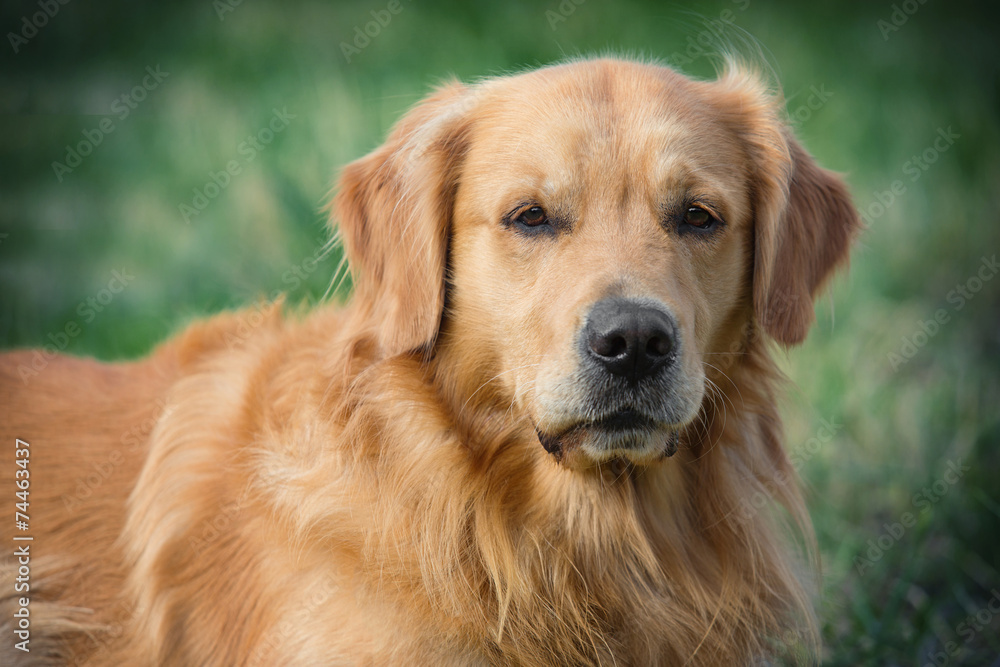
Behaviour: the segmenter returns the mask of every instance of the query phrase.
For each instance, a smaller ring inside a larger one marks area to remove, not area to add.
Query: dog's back
[[[5,642],[0,649],[0,664],[80,664],[90,656],[97,659],[116,640],[132,611],[124,593],[127,566],[122,541],[130,496],[148,454],[151,434],[169,407],[169,392],[181,378],[195,371],[207,359],[245,345],[261,322],[275,313],[254,309],[201,321],[142,361],[112,364],[32,350],[0,355],[0,405],[4,406],[0,429],[6,453],[0,460],[0,496],[9,502],[27,502],[26,522],[5,521],[2,533],[8,546],[0,566],[0,631],[10,638],[13,630],[24,629],[16,642]],[[18,440],[27,454],[15,455]]]
[[[168,387],[176,373],[176,366],[162,355],[138,363],[108,364],[62,356],[45,358],[38,352],[19,352],[0,357],[0,400],[5,412],[0,429],[6,454],[0,461],[0,496],[10,503],[26,501],[28,520],[20,525],[9,519],[4,526],[6,548],[1,605],[3,625],[21,622],[15,616],[21,597],[29,601],[24,629],[33,662],[48,657],[66,660],[65,639],[77,635],[80,640],[99,624],[113,622],[114,594],[122,588],[121,550],[117,540],[124,524],[127,498],[141,468],[148,439]],[[15,462],[16,438],[27,444],[27,476],[14,477],[20,468]],[[1,650],[20,660],[0,659],[5,664],[20,664],[30,656],[6,641]],[[30,482],[24,490],[16,486],[17,478]],[[3,636],[13,636],[9,628]]]

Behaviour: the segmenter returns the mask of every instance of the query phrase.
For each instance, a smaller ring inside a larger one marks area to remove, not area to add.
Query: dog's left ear
[[[469,112],[473,106],[469,89],[456,82],[442,87],[407,113],[393,128],[386,142],[372,153],[348,165],[342,172],[334,208],[354,284],[354,306],[360,309],[384,356],[428,348],[436,338],[444,303],[446,253],[458,167],[465,150]]]
[[[781,116],[780,98],[769,93],[758,77],[738,65],[731,65],[714,86],[725,115],[747,147],[751,165],[748,174],[753,191],[754,219],[754,255],[753,300],[757,321],[770,336],[783,345],[794,345],[803,341],[814,319],[813,301],[837,267],[847,262],[851,243],[860,228],[860,220],[844,181],[836,174],[821,168],[798,142]]]
[[[771,336],[784,345],[798,344],[804,340],[814,319],[814,299],[838,266],[847,262],[852,240],[860,227],[860,220],[845,184],[839,176],[820,167],[788,131],[786,135],[790,164],[786,181],[787,197],[783,208],[776,202],[759,205],[756,222],[754,301],[758,321]],[[767,195],[761,187],[759,202]]]

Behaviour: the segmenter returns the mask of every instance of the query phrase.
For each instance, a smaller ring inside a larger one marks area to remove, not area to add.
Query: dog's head
[[[749,332],[759,328],[784,346],[802,341],[813,319],[813,299],[832,269],[845,260],[858,220],[843,183],[834,175],[818,167],[781,120],[780,100],[746,69],[732,65],[716,82],[696,82],[660,66],[607,59],[569,63],[466,87],[451,83],[406,114],[383,146],[345,169],[336,208],[359,303],[384,356],[420,351],[448,354],[470,380],[468,394],[484,389],[535,426],[541,445],[564,460],[582,464],[618,459],[642,465],[671,454],[678,434],[700,411],[712,367],[724,368]]]

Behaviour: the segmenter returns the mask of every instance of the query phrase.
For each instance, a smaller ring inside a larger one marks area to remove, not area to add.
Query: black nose
[[[608,298],[599,302],[592,308],[584,332],[584,341],[586,353],[610,373],[624,378],[632,382],[637,382],[654,374],[667,365],[675,357],[676,337],[676,326],[673,317],[663,310],[623,298]]]

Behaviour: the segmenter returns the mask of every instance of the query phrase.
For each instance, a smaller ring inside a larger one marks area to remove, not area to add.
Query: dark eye
[[[535,205],[526,209],[516,218],[516,222],[527,227],[535,227],[548,223],[548,217],[544,209],[539,206]]]
[[[700,207],[692,206],[686,210],[683,220],[684,224],[702,230],[707,230],[713,227],[716,222],[716,218],[706,210]]]

